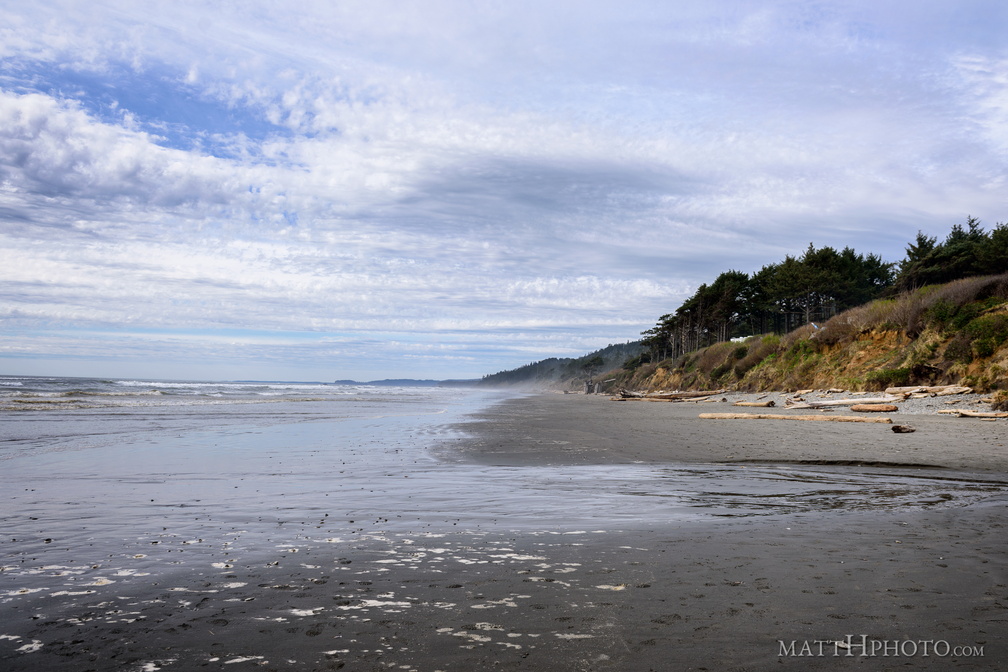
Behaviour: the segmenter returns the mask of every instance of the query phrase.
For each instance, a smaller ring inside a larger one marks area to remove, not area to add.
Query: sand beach
[[[143,533],[91,535],[76,546],[65,541],[73,525],[50,516],[31,544],[5,539],[0,593],[0,667],[12,670],[476,670],[813,670],[1000,670],[1008,653],[1008,423],[919,413],[900,418],[918,431],[895,435],[887,425],[701,420],[697,414],[719,404],[619,403],[602,396],[543,394],[507,399],[452,422],[452,431],[415,438],[429,460],[401,459],[406,444],[383,450],[387,461],[371,477],[325,485],[331,465],[314,449],[283,453],[284,464],[247,478],[256,484],[283,483],[256,507],[255,498],[223,508],[192,505],[188,519],[139,499],[108,504],[101,516],[129,515],[126,507],[141,508]],[[337,508],[317,501],[353,487],[366,504]],[[208,500],[244,485],[226,480],[202,492]],[[262,428],[258,441],[277,442],[293,429],[274,435]],[[214,436],[191,441],[190,449],[205,452]],[[313,446],[313,433],[290,439],[298,446]],[[285,473],[302,473],[298,495]],[[452,501],[473,484],[477,494]]]

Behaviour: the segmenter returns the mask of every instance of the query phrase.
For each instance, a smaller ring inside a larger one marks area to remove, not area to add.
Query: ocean
[[[327,529],[345,531],[387,520],[401,524],[405,515],[418,522],[450,479],[427,449],[434,443],[459,438],[453,425],[496,395],[452,388],[411,388],[275,382],[215,382],[23,377],[0,376],[0,481],[7,496],[0,514],[6,558],[39,552],[52,557],[57,547],[79,555],[82,549],[112,545],[125,554],[158,541],[186,537],[215,539],[238,530],[249,544],[265,535],[280,538],[289,529],[300,535],[323,518]]]

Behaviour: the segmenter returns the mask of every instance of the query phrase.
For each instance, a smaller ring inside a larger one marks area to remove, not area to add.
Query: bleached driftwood
[[[852,422],[859,423],[878,423],[891,424],[891,418],[871,418],[859,416],[800,415],[770,414],[740,413],[702,413],[698,416],[703,419],[730,420],[734,419],[755,420],[786,420],[809,421]]]
[[[725,390],[709,390],[705,391],[681,392],[667,393],[663,393],[647,395],[650,398],[659,398],[667,400],[687,400],[710,396],[723,393]]]
[[[958,417],[983,418],[1008,418],[1008,412],[984,412],[961,409],[949,409],[937,411],[940,414],[954,415]]]
[[[954,385],[941,385],[939,386],[920,386],[898,387],[890,387],[885,390],[885,394],[909,394],[922,393],[933,394],[937,396],[944,396],[958,394],[967,394],[973,392],[972,388],[964,386]]]
[[[641,397],[612,397],[611,400],[616,401],[628,401],[649,402],[670,403],[695,402],[710,400],[708,397],[687,398],[677,399],[672,399],[660,396],[643,396]]]
[[[943,396],[963,394],[969,394],[973,392],[972,388],[964,386],[957,386],[954,385],[950,386],[946,386],[942,388],[928,389],[938,396]]]
[[[879,403],[875,404],[866,404],[862,403],[860,404],[855,404],[850,407],[850,410],[854,412],[894,412],[898,411],[898,407],[893,404],[883,404]]]
[[[928,386],[903,386],[901,387],[890,387],[883,390],[887,394],[928,394]]]
[[[711,396],[703,397],[670,398],[665,395],[657,395],[653,396],[649,395],[645,397],[633,397],[629,399],[625,399],[622,401],[659,401],[667,404],[688,403],[699,403],[703,401],[711,401]]]
[[[795,403],[790,403],[786,406],[790,409],[818,408],[832,406],[851,406],[857,404],[866,404],[889,403],[905,400],[902,395],[887,395],[883,397],[867,398],[832,399],[819,401],[806,401]]]
[[[695,402],[708,400],[708,397],[689,398],[679,399],[672,399],[659,396],[644,396],[642,397],[613,397],[612,401],[630,401],[649,402],[670,403]]]
[[[775,403],[772,399],[767,401],[738,401],[733,404],[734,406],[755,407],[774,407]]]
[[[650,402],[659,402],[668,403],[673,400],[660,398],[643,396],[633,396],[631,397],[611,397],[611,400],[616,401],[621,401],[625,402],[627,401]]]
[[[662,393],[645,393],[620,390],[620,397],[626,399],[643,399],[661,401],[674,401],[691,400],[708,397],[717,394],[721,394],[724,390],[686,392]]]

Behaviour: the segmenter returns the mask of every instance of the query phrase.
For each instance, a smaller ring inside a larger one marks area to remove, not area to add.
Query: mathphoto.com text
[[[957,645],[942,639],[912,639],[890,640],[878,639],[864,635],[848,635],[840,639],[790,640],[792,641],[778,640],[779,651],[778,655],[782,657],[850,657],[854,656],[867,657],[982,657],[984,653],[984,646],[975,644]]]

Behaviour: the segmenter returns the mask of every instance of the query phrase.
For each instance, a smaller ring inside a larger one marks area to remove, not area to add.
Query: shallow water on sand
[[[260,407],[233,406],[223,409],[152,407],[20,413],[5,425],[0,482],[7,497],[0,515],[3,578],[40,564],[93,563],[109,556],[127,557],[171,552],[215,554],[239,544],[247,550],[381,533],[416,533],[457,529],[571,530],[583,527],[607,528],[835,510],[904,510],[965,505],[1006,493],[1006,485],[948,471],[778,465],[626,465],[505,467],[441,458],[452,455],[450,443],[466,442],[455,423],[499,396],[467,390],[397,390],[382,395],[347,397],[356,401],[292,401]]]

